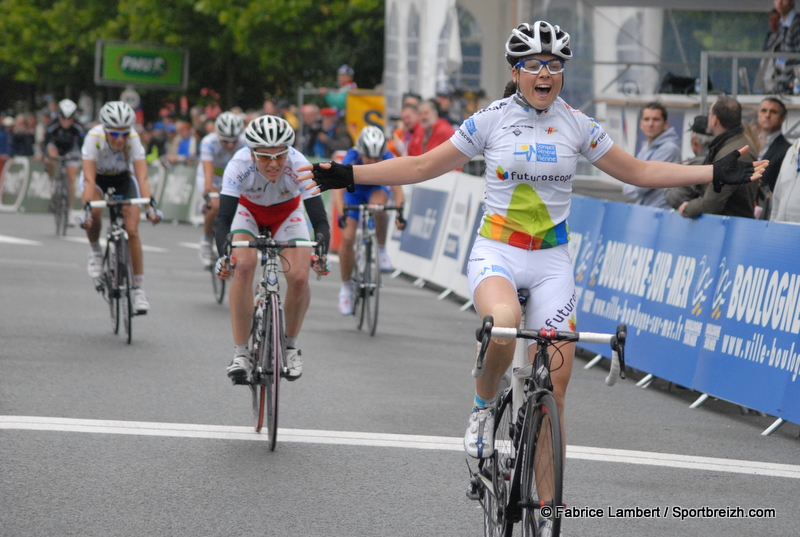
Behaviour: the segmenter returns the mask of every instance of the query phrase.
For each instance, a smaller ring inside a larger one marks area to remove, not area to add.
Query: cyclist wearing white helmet
[[[224,170],[215,234],[218,250],[224,253],[227,235],[232,232],[234,241],[252,240],[268,229],[277,241],[308,241],[310,237],[305,215],[300,203],[301,199],[315,232],[315,240],[327,245],[330,232],[326,211],[321,197],[305,189],[306,184],[298,183],[299,168],[308,164],[308,160],[292,147],[295,140],[294,130],[283,118],[265,114],[253,120],[245,130],[246,147],[238,150]],[[227,370],[229,377],[236,383],[246,382],[250,369],[247,342],[252,324],[253,304],[253,279],[257,264],[257,250],[236,248],[232,252],[235,263],[222,256],[216,263],[215,272],[223,279],[233,278],[230,291],[230,307],[234,346],[234,358]],[[308,248],[284,249],[281,255],[287,287],[284,303],[285,310],[288,380],[298,379],[302,372],[302,362],[297,340],[310,300]],[[313,269],[319,274],[327,274],[324,258],[314,258]]]
[[[342,212],[344,205],[375,204],[388,205],[389,195],[394,194],[394,203],[399,206],[403,206],[404,198],[402,188],[398,185],[392,187],[373,185],[356,185],[353,192],[337,190],[332,193],[333,206],[341,229],[341,243],[338,251],[342,281],[342,285],[339,295],[339,311],[344,315],[353,315],[353,282],[351,278],[353,270],[355,233],[357,228],[358,210],[349,210],[346,215]],[[382,130],[375,126],[366,126],[360,132],[355,148],[350,148],[343,159],[342,164],[368,164],[391,158],[395,155],[386,149],[386,140]],[[387,216],[385,212],[375,213],[375,227],[379,248],[379,264],[382,271],[392,271],[392,264],[385,247],[387,232]],[[396,215],[396,227],[401,230],[406,226],[401,210]]]
[[[58,104],[58,110],[57,117],[47,126],[43,143],[45,159],[48,163],[49,174],[52,178],[55,170],[53,158],[62,157],[67,158],[64,164],[66,172],[68,199],[73,202],[70,206],[70,226],[77,219],[72,208],[75,198],[75,181],[81,161],[81,148],[86,132],[82,125],[75,121],[77,106],[71,99],[63,99]]]
[[[127,199],[139,197],[151,198],[151,203],[147,207],[147,216],[154,224],[162,220],[151,194],[145,151],[138,134],[132,127],[135,121],[135,113],[128,103],[120,101],[110,101],[101,108],[99,118],[101,123],[88,131],[82,147],[82,205],[91,200],[102,200],[105,192],[112,187],[116,195],[122,195]],[[122,209],[126,229],[129,239],[134,276],[133,306],[137,313],[144,314],[149,310],[150,306],[144,291],[144,267],[142,249],[138,228],[141,210],[138,205],[128,205]],[[86,229],[90,245],[88,268],[89,275],[93,278],[99,277],[102,271],[102,250],[99,243],[102,209],[93,209],[89,219],[80,224]]]
[[[204,200],[204,235],[200,242],[199,257],[204,266],[212,266],[216,260],[213,254],[212,245],[214,230],[214,223],[219,209],[219,200],[206,198],[210,192],[219,192],[225,167],[236,152],[245,146],[244,132],[244,122],[242,118],[231,112],[222,112],[216,119],[214,123],[214,131],[204,136],[200,143],[200,161],[197,169],[196,182],[197,190],[203,192]]]
[[[314,178],[320,189],[348,187],[353,184],[419,183],[464,165],[482,151],[486,164],[485,215],[469,259],[467,276],[474,304],[480,316],[493,315],[496,326],[517,327],[522,317],[516,291],[523,287],[531,290],[527,311],[528,329],[546,327],[561,330],[577,330],[573,274],[569,259],[567,219],[578,156],[582,155],[601,170],[626,183],[653,188],[713,183],[717,189],[724,184],[744,184],[761,176],[767,162],[740,163],[736,150],[714,166],[684,166],[673,163],[637,160],[614,143],[600,125],[559,98],[566,63],[572,56],[569,35],[557,26],[540,20],[532,24],[522,24],[512,31],[505,48],[515,89],[511,95],[468,117],[449,141],[417,157],[401,157],[366,166],[345,166],[325,163],[307,167],[311,172],[300,179]],[[493,452],[493,424],[498,386],[512,359],[515,340],[490,342],[482,377],[476,380],[476,395],[464,441],[466,452],[473,457],[489,457]],[[555,398],[563,416],[565,394],[572,367],[574,344],[563,344],[554,355],[552,377]]]

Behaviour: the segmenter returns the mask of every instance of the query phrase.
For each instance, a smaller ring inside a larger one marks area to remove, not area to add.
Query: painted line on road
[[[145,251],[159,253],[169,253],[169,250],[164,248],[149,246],[142,244],[142,250]],[[85,237],[78,237],[66,236],[61,238],[67,241],[88,244],[88,239]],[[99,242],[102,247],[105,247],[107,242],[105,238],[100,238]]]
[[[255,433],[251,427],[148,422],[119,421],[26,416],[0,416],[0,429],[112,434],[230,440],[266,441],[266,435]],[[722,472],[800,479],[800,466],[795,465],[650,452],[580,446],[567,446],[567,457],[575,459]],[[293,429],[280,428],[278,434],[279,441],[287,443],[304,443],[453,451],[463,451],[462,438],[431,436]]]
[[[40,246],[44,244],[42,242],[24,239],[13,237],[8,236],[0,235],[0,243],[12,244],[19,245],[23,245]]]

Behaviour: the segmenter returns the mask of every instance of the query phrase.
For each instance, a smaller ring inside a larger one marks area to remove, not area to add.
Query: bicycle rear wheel
[[[484,515],[484,537],[510,537],[513,523],[507,519],[506,514],[510,482],[510,477],[516,457],[516,451],[512,438],[513,426],[513,407],[511,391],[507,390],[501,395],[495,419],[494,441],[495,451],[491,458],[483,459],[479,465],[480,473],[490,479],[492,484],[492,490],[485,490],[482,500]]]
[[[537,514],[542,506],[548,506],[553,514],[551,536],[559,537],[561,519],[553,511],[562,504],[563,478],[563,444],[558,409],[551,393],[545,392],[535,399],[528,399],[526,414],[525,446],[519,449],[523,452],[521,488],[522,521],[522,536],[527,537],[539,536]]]
[[[134,315],[132,301],[132,297],[133,273],[131,264],[130,253],[127,239],[123,235],[120,239],[118,246],[118,271],[120,275],[118,288],[119,296],[119,310],[121,310],[123,324],[127,343],[130,344],[132,340],[132,319]]]
[[[366,286],[364,290],[364,305],[365,315],[369,329],[370,336],[374,336],[377,328],[380,283],[381,275],[379,263],[377,238],[373,235],[366,245],[366,254],[367,262],[365,268],[364,279]]]

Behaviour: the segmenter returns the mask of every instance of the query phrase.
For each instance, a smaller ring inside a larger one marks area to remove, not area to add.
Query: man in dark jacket
[[[704,164],[710,164],[749,144],[749,151],[739,159],[749,163],[757,159],[754,142],[745,135],[742,123],[742,109],[740,104],[735,98],[721,95],[711,107],[708,120],[708,129],[716,137],[709,143],[709,154]],[[759,182],[754,181],[745,185],[733,186],[725,185],[718,194],[711,184],[707,185],[701,196],[681,204],[678,211],[683,217],[696,217],[702,214],[713,214],[753,218]]]
[[[759,139],[761,150],[759,154],[759,159],[769,160],[769,164],[761,178],[762,184],[768,187],[770,191],[774,190],[775,183],[785,155],[791,144],[782,134],[782,127],[787,115],[787,109],[783,102],[775,97],[767,97],[760,103],[757,122],[760,130]]]

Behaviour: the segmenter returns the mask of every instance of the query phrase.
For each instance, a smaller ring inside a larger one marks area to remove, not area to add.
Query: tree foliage
[[[8,91],[0,93],[0,108],[8,108],[14,101],[45,93],[76,98],[80,92],[95,93],[93,78],[96,40],[103,39],[189,48],[190,54],[188,97],[198,94],[199,88],[213,87],[221,94],[224,108],[236,104],[246,107],[260,106],[265,94],[282,95],[293,100],[297,88],[308,83],[314,86],[335,85],[335,69],[344,62],[356,69],[356,82],[362,87],[374,87],[382,77],[384,0],[171,0],[167,2],[160,0],[0,0],[0,32],[5,43],[0,49],[0,82]],[[162,91],[158,98],[174,97]]]

